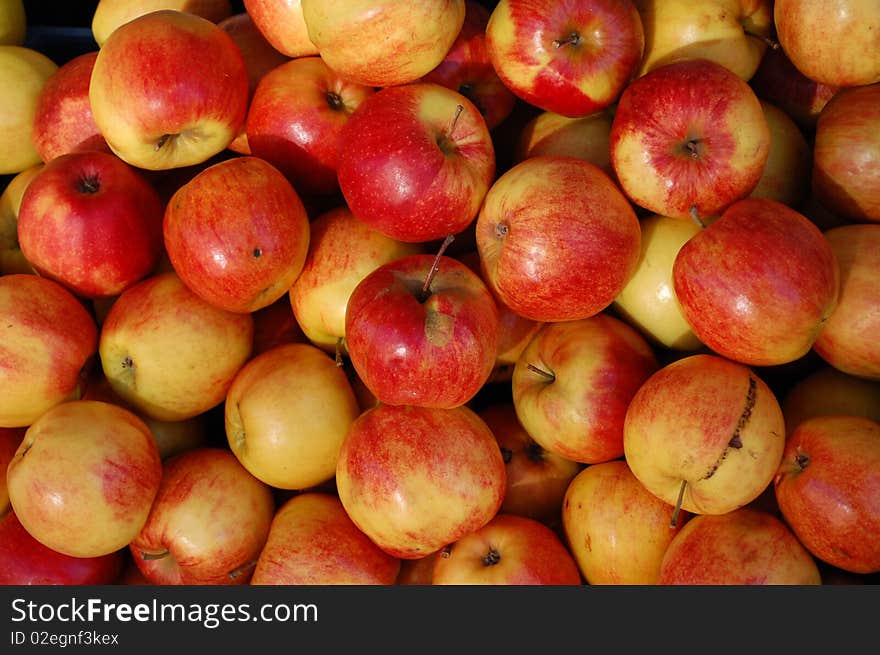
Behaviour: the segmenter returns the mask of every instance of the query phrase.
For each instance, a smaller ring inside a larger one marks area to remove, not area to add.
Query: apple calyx
[[[344,109],[345,105],[343,100],[341,96],[337,93],[332,91],[325,92],[325,99],[328,105],[332,110],[337,111]]]
[[[101,187],[98,176],[94,174],[85,174],[78,180],[76,185],[77,191],[83,194],[90,195],[96,193]]]
[[[499,563],[501,559],[501,555],[494,547],[490,547],[487,553],[483,556],[482,561],[483,565],[488,567],[495,565]]]
[[[438,270],[440,259],[445,251],[454,240],[454,235],[448,235],[441,244],[434,258],[432,265],[427,273],[419,294],[417,296],[420,303],[424,303],[431,295],[430,285]]]

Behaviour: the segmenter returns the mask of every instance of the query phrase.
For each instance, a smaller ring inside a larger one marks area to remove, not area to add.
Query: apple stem
[[[556,39],[552,42],[555,48],[559,48],[568,45],[579,45],[581,38],[579,34],[574,31],[562,39]]]
[[[448,135],[451,136],[453,132],[464,109],[463,105],[460,104],[456,105],[456,110],[448,131]]]
[[[255,567],[257,562],[255,559],[245,563],[229,572],[227,575],[230,580],[234,580],[249,570]]]
[[[343,337],[339,337],[336,342],[335,347],[335,362],[338,367],[343,367],[344,363],[342,354],[343,342]]]
[[[689,214],[699,227],[704,228],[706,227],[706,225],[699,215],[698,209],[697,209],[696,205],[692,205],[689,209]]]
[[[155,560],[161,559],[168,556],[170,553],[166,550],[158,553],[151,553],[141,552],[141,558],[146,561]]]
[[[154,151],[158,151],[170,140],[173,135],[171,134],[163,134],[157,141],[154,148]]]
[[[555,374],[554,374],[529,363],[526,368],[550,380],[551,381],[555,381]]]
[[[744,30],[745,34],[761,41],[768,47],[774,50],[781,48],[779,41],[765,35],[756,34],[748,30]]]
[[[433,263],[427,274],[423,284],[419,298],[420,302],[424,302],[430,295],[430,285],[439,267],[439,263],[442,256],[454,239],[454,235],[448,235],[444,240],[435,256]]]
[[[685,489],[687,484],[687,480],[682,480],[680,487],[679,492],[674,508],[670,524],[670,528],[675,528],[677,524],[682,502]]]

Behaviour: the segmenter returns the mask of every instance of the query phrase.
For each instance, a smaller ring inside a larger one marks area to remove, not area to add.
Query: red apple
[[[771,514],[749,508],[741,508],[721,515],[706,515],[693,517],[672,540],[664,554],[657,583],[661,585],[818,585],[822,583],[817,562],[782,521]]]
[[[4,562],[0,570],[0,585],[107,585],[114,584],[122,571],[125,551],[121,549],[107,554],[93,557],[76,557],[58,552],[44,545],[27,532],[14,512],[9,512],[0,521],[0,561]]]
[[[202,299],[225,311],[240,313],[250,313],[267,306],[285,295],[302,270],[309,244],[309,218],[299,195],[287,179],[271,164],[256,156],[241,156],[208,167],[174,193],[166,208],[164,218],[164,243],[170,262],[182,281]]]
[[[521,354],[514,369],[511,385],[513,402],[517,416],[528,434],[545,449],[567,459],[586,464],[594,464],[618,458],[624,455],[624,421],[629,404],[637,390],[658,368],[658,361],[651,346],[636,328],[604,312],[585,319],[547,323],[535,335]]]
[[[782,407],[785,418],[786,428],[788,435],[802,422],[808,418],[830,415],[862,416],[880,422],[880,380],[871,380],[846,373],[829,365],[821,365],[807,375],[796,377],[782,400]]]
[[[53,158],[29,184],[23,196],[18,219],[18,238],[24,256],[41,275],[61,283],[79,296],[88,298],[115,296],[150,274],[156,266],[163,250],[162,225],[164,206],[157,192],[142,174],[112,153],[94,150],[69,153]]]
[[[400,569],[401,560],[386,553],[356,527],[337,496],[318,492],[304,492],[291,498],[278,508],[272,521],[267,541],[258,558],[250,585],[394,585]]]
[[[698,338],[716,353],[748,365],[769,366],[792,362],[807,354],[837,304],[840,274],[838,262],[831,244],[814,224],[797,211],[779,202],[762,198],[747,198],[734,203],[717,219],[681,247],[673,265],[674,289],[684,316]]]
[[[500,78],[521,99],[541,109],[571,117],[588,115],[611,105],[634,76],[644,53],[645,33],[638,11],[630,0],[585,0],[561,3],[554,0],[500,0],[492,11],[486,29],[486,45],[492,62]]]
[[[880,527],[880,509],[876,503],[880,493],[880,423],[861,416],[833,415],[812,417],[799,423],[787,438],[784,454],[774,481],[776,497],[783,518],[803,545],[817,558],[842,570],[863,574],[880,572],[880,541],[876,538]]]
[[[525,160],[504,172],[490,187],[476,221],[476,238],[485,278],[499,299],[513,311],[530,320],[551,322],[587,318],[609,306],[636,269],[640,251],[640,227],[634,209],[611,179],[595,165],[577,158],[557,156],[536,156]]]
[[[0,276],[0,313],[3,317],[3,338],[0,342],[0,427],[27,427],[50,408],[64,401],[79,397],[82,383],[95,358],[98,345],[98,327],[82,302],[60,284],[32,274],[20,273]]]
[[[375,93],[374,87],[353,83],[335,72],[318,56],[308,56],[294,59],[278,65],[262,77],[253,94],[245,125],[245,131],[251,154],[266,160],[282,172],[301,194],[331,194],[338,191],[337,170],[341,132],[351,115],[365,99]]]
[[[448,409],[380,404],[361,414],[352,424],[340,451],[336,473],[339,498],[354,523],[388,554],[405,559],[416,559],[430,554],[487,524],[497,513],[502,503],[506,486],[504,461],[492,432],[474,411],[464,406]]]
[[[498,75],[493,65],[486,46],[486,28],[490,15],[490,9],[476,0],[465,0],[465,19],[456,39],[439,65],[418,81],[437,83],[457,91],[472,101],[482,114],[490,131],[504,121],[512,111],[516,97]]]
[[[395,585],[420,585],[425,586],[433,584],[433,571],[437,560],[441,554],[442,550],[414,559],[404,559],[400,560],[400,566],[398,575],[395,581]]]
[[[9,463],[13,458],[24,436],[26,429],[25,427],[0,427],[0,517],[6,514],[11,508],[6,481],[6,473]]]
[[[581,585],[582,580],[573,557],[556,533],[544,524],[534,519],[510,514],[498,514],[484,526],[448,545],[442,550],[434,565],[432,583],[438,585]]]
[[[288,343],[303,343],[308,341],[297,321],[288,298],[283,296],[267,306],[252,312],[253,324],[253,352],[254,356],[281,344]]]
[[[165,460],[159,489],[143,529],[131,540],[129,547],[137,567],[152,584],[200,585],[217,584],[231,585],[248,584],[259,556],[266,542],[275,509],[275,502],[270,488],[247,472],[227,448],[204,447],[194,449]]]
[[[500,512],[536,519],[550,526],[556,525],[560,518],[563,497],[571,481],[582,468],[580,464],[549,451],[537,443],[518,420],[513,402],[498,400],[480,409],[477,413],[486,423],[498,442],[506,467],[506,488]]]
[[[474,104],[460,93],[435,83],[419,82],[400,86],[383,88],[363,101],[344,126],[339,137],[338,184],[347,204],[356,216],[384,234],[401,241],[424,242],[460,233],[474,220],[495,174],[494,146],[485,120]]]
[[[131,411],[110,403],[88,400],[74,400],[56,405],[38,417],[29,427],[7,471],[7,487],[13,510],[24,527],[35,539],[55,551],[76,557],[101,557],[125,547],[143,527],[159,487],[162,465],[156,444],[146,424]]]
[[[310,40],[302,9],[302,4],[300,0],[243,0],[243,6],[255,25],[274,48],[288,57],[293,58],[318,54],[318,48]]]
[[[360,281],[351,293],[346,307],[345,340],[352,366],[368,388],[381,402],[396,405],[404,404],[443,408],[452,408],[470,401],[486,382],[495,365],[498,346],[498,310],[491,292],[480,277],[459,260],[439,254],[417,254],[403,257],[379,266]]]
[[[214,22],[191,13],[167,9],[141,15],[115,29],[101,47],[92,72],[89,94],[94,121],[110,147],[120,158],[137,167],[152,170],[163,170],[200,163],[225,149],[240,132],[245,120],[249,98],[249,79],[243,56],[231,36]]]
[[[47,163],[57,156],[79,150],[109,150],[107,143],[94,121],[89,98],[90,78],[99,51],[90,51],[74,57],[61,65],[43,86],[37,99],[37,107],[33,122],[33,142],[42,160]]]
[[[622,189],[634,203],[654,213],[677,218],[688,218],[696,213],[701,219],[717,215],[735,201],[748,195],[759,182],[769,155],[770,131],[758,98],[745,81],[729,69],[712,60],[692,59],[659,66],[628,85],[624,90],[617,105],[610,135],[611,162]]]

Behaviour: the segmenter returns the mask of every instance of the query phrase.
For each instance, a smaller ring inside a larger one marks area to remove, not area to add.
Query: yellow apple
[[[194,14],[218,23],[232,14],[232,4],[230,0],[98,0],[93,13],[91,23],[92,35],[99,47],[103,45],[111,33],[119,26],[137,17],[150,12],[165,9],[171,9]]]
[[[24,44],[26,36],[27,18],[23,0],[0,0],[0,45],[15,45],[20,46]]]
[[[9,182],[0,196],[0,275],[16,273],[34,273],[34,269],[24,256],[21,250],[18,238],[17,228],[18,216],[24,192],[30,182],[44,167],[44,163],[40,162],[16,174]]]
[[[796,208],[802,206],[811,190],[810,180],[813,155],[812,148],[802,130],[789,115],[779,107],[762,99],[760,101],[770,132],[770,144],[768,156],[763,173],[750,197],[768,198]]]
[[[594,164],[610,175],[614,175],[610,157],[610,134],[613,117],[613,108],[608,108],[603,110],[580,117],[569,117],[551,112],[542,112],[527,122],[520,132],[514,149],[514,164],[534,155],[560,155],[577,157]]]
[[[247,14],[269,43],[279,52],[291,58],[315,55],[319,53],[317,46],[310,40],[303,13],[301,0],[244,0],[243,4]]]
[[[870,380],[849,374],[830,366],[821,366],[816,370],[795,382],[784,397],[782,403],[782,408],[785,418],[786,431],[790,434],[798,424],[809,418],[818,416],[837,415],[860,416],[880,422],[880,380]]]

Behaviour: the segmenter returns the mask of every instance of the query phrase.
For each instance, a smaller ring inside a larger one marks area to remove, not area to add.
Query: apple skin
[[[21,273],[0,276],[0,313],[4,318],[4,335],[0,345],[0,427],[27,427],[50,408],[64,401],[80,397],[82,381],[94,362],[98,344],[98,327],[84,304],[59,283],[31,274]]]
[[[416,585],[427,586],[433,584],[433,570],[437,560],[441,556],[442,549],[416,559],[404,559],[400,560],[400,567],[398,575],[395,581],[395,585]]]
[[[685,482],[680,508],[695,514],[723,514],[750,503],[767,488],[777,470],[785,444],[784,417],[777,398],[767,384],[746,366],[713,354],[698,353],[680,358],[662,367],[639,388],[627,409],[624,427],[624,455],[633,473],[646,488],[668,504],[676,506]]]
[[[23,0],[6,0],[0,8],[0,44],[22,46],[25,41],[27,30],[27,18]]]
[[[48,162],[60,155],[79,150],[100,150],[109,151],[109,147],[94,121],[89,98],[89,87],[92,71],[99,51],[89,51],[64,62],[46,82],[39,93],[33,124],[33,142],[43,162]]]
[[[237,373],[226,395],[224,417],[226,437],[231,450],[250,473],[273,488],[295,490],[313,487],[333,479],[340,447],[350,425],[360,412],[357,400],[345,373],[327,353],[312,344],[283,344],[250,359]]]
[[[551,452],[539,445],[524,428],[518,418],[512,402],[499,400],[480,409],[477,414],[485,421],[497,440],[506,466],[507,484],[500,512],[527,517],[555,527],[559,522],[563,497],[571,481],[582,468],[580,464]]]
[[[643,55],[645,42],[644,28],[637,10],[631,0],[590,0],[574,3],[560,3],[553,0],[500,0],[492,10],[486,29],[486,44],[492,63],[503,82],[522,100],[541,109],[570,117],[585,116],[610,106],[635,74]]]
[[[703,58],[720,63],[746,81],[752,77],[759,65],[773,31],[773,4],[771,0],[739,0],[720,2],[714,0],[633,0],[645,26],[645,53],[638,74],[642,75],[655,68],[677,60]]]
[[[310,40],[303,15],[302,4],[300,0],[243,0],[243,5],[246,13],[271,45],[278,51],[290,58],[294,58],[319,54],[319,50]]]
[[[158,10],[175,10],[195,14],[217,24],[231,15],[232,11],[232,2],[228,0],[98,0],[92,14],[91,27],[92,35],[99,47],[103,46],[110,34],[118,27],[143,14]]]
[[[52,550],[75,557],[101,557],[125,547],[138,533],[146,520],[160,484],[162,465],[157,446],[147,425],[130,410],[110,403],[90,400],[73,400],[58,404],[41,415],[30,425],[7,471],[7,487],[13,510],[24,527],[33,537]]]
[[[485,279],[501,302],[525,318],[543,322],[578,320],[598,313],[610,305],[636,269],[640,250],[640,227],[633,207],[607,174],[593,164],[573,157],[555,156],[534,156],[506,170],[489,189],[476,221],[476,240]]]
[[[319,56],[304,56],[282,63],[266,73],[255,88],[245,123],[245,134],[252,154],[265,160],[279,169],[301,194],[332,194],[338,192],[337,169],[339,156],[338,145],[342,128],[363,101],[377,91],[374,87],[353,83],[335,72]]]
[[[388,236],[405,242],[425,242],[460,233],[473,221],[495,176],[495,158],[493,141],[483,116],[472,102],[456,91],[435,83],[415,82],[406,85],[381,89],[364,100],[346,122],[340,133],[337,172],[339,187],[347,205],[357,217]]]
[[[583,582],[573,557],[556,533],[542,522],[522,516],[499,513],[487,524],[444,548],[435,562],[431,584],[440,585],[579,585]]]
[[[0,196],[0,276],[15,273],[35,273],[34,269],[21,252],[18,236],[18,217],[23,194],[30,182],[41,171],[45,164],[41,162],[14,175],[9,181]]]
[[[514,162],[518,163],[527,158],[538,155],[557,155],[577,157],[594,164],[613,177],[614,173],[610,157],[610,135],[613,118],[613,106],[581,117],[572,118],[551,112],[542,112],[528,121],[517,136],[514,152]]]
[[[740,508],[722,515],[705,515],[693,517],[672,540],[663,556],[657,585],[793,585],[802,586],[823,584],[817,562],[782,521],[769,513],[749,508]]]
[[[413,82],[436,67],[451,48],[464,23],[466,9],[464,0],[421,0],[417,4],[393,0],[302,0],[301,7],[309,38],[328,65],[342,76],[356,83],[377,87],[392,87]]]
[[[111,307],[103,323],[98,344],[98,352],[102,368],[112,388],[125,402],[154,419],[172,421],[192,418],[222,403],[236,373],[251,356],[253,343],[253,319],[251,314],[239,314],[222,310],[204,301],[185,286],[176,273],[170,271],[152,276],[123,291]]]
[[[297,321],[288,298],[283,296],[271,304],[261,309],[252,312],[253,322],[253,344],[252,355],[254,356],[281,344],[290,343],[306,343],[308,340]]]
[[[815,371],[796,379],[782,400],[782,407],[788,435],[803,421],[816,416],[837,415],[860,416],[880,422],[880,380],[871,380],[848,374],[829,365],[820,365]]]
[[[490,15],[490,9],[476,0],[465,0],[465,19],[459,33],[443,60],[418,81],[437,83],[457,91],[472,101],[482,114],[490,131],[501,123],[512,113],[516,97],[500,78],[493,65],[486,46],[486,28]]]
[[[811,187],[818,201],[834,214],[852,222],[880,222],[880,134],[877,129],[880,119],[880,82],[861,87],[842,89],[826,104],[818,118],[814,137]],[[878,28],[880,28],[880,5],[878,5]]]
[[[326,211],[311,221],[309,247],[302,270],[289,289],[289,305],[298,324],[310,342],[334,354],[339,349],[345,354],[345,325],[347,305],[352,292],[359,282],[378,267],[403,257],[422,253],[426,250],[422,244],[401,242],[383,234],[356,217],[347,206],[343,205]]]
[[[94,120],[113,152],[133,166],[149,170],[165,170],[201,163],[227,148],[243,128],[249,100],[249,79],[243,56],[231,36],[216,24],[197,15],[174,10],[158,10],[137,17],[114,30],[101,47],[92,72],[89,95]]]
[[[156,266],[163,249],[162,226],[164,207],[157,191],[141,173],[110,152],[91,150],[59,155],[46,164],[25,190],[18,215],[18,238],[23,255],[42,276],[59,282],[78,296],[85,298],[115,296],[150,274]]]
[[[0,126],[0,175],[16,174],[41,162],[41,157],[33,142],[33,126],[40,92],[47,81],[58,69],[58,65],[50,58],[37,50],[21,45],[0,45],[0,88],[6,89],[3,111],[3,120]]]
[[[880,528],[880,513],[876,500],[880,491],[880,423],[861,416],[833,415],[812,417],[801,422],[789,435],[781,463],[773,482],[777,500],[783,518],[803,545],[818,559],[845,571],[863,574],[880,573],[880,544],[876,537]]]
[[[735,201],[750,194],[759,182],[769,155],[770,131],[758,98],[746,82],[727,68],[711,60],[697,59],[679,61],[658,67],[635,80],[625,88],[617,104],[610,136],[611,162],[622,189],[633,202],[651,212],[677,218],[691,218],[694,211],[701,217],[714,217]]]
[[[0,521],[0,559],[4,563],[0,570],[0,585],[106,585],[115,584],[122,570],[124,561],[124,550],[118,550],[101,556],[80,558],[60,553],[45,546],[27,532],[14,512],[9,512]]]
[[[26,427],[16,427],[12,428],[4,427],[0,427],[0,517],[4,516],[11,508],[6,482],[6,473],[9,463],[13,458],[25,434]]]
[[[841,87],[856,87],[880,82],[880,4],[873,0],[835,0],[828,2],[821,0],[774,0],[774,20],[778,42],[793,64],[807,77],[821,83]]]
[[[837,305],[841,275],[837,258],[831,244],[819,229],[801,213],[779,202],[763,198],[747,198],[735,202],[719,217],[681,247],[673,265],[673,284],[683,315],[698,338],[715,353],[748,365],[769,366],[792,362],[807,354]]]
[[[135,564],[151,584],[198,585],[243,585],[249,582],[259,555],[267,539],[276,507],[271,488],[249,474],[227,448],[204,447],[187,451],[164,461],[161,484],[145,524],[129,545]]]
[[[657,583],[662,558],[673,537],[682,529],[691,515],[682,511],[675,526],[669,526],[673,507],[648,491],[633,474],[625,460],[618,459],[585,467],[570,483],[564,494],[561,513],[563,530],[567,546],[572,554],[585,581],[591,585],[652,585]]]
[[[186,285],[202,299],[223,310],[238,313],[250,313],[267,306],[285,295],[301,271],[308,251],[310,234],[308,214],[297,191],[276,167],[257,156],[240,156],[209,166],[176,191],[165,207],[163,226],[165,250],[174,269]]]
[[[384,552],[363,533],[350,519],[338,497],[327,493],[304,492],[287,500],[275,513],[266,543],[259,556],[250,585],[394,585],[400,569],[401,560]]]
[[[654,351],[643,336],[627,323],[608,314],[600,313],[584,320],[546,323],[535,335],[520,356],[514,369],[511,388],[516,415],[529,435],[544,448],[567,459],[585,464],[594,464],[618,458],[624,455],[623,428],[628,405],[638,389],[659,367]]]
[[[340,451],[336,472],[336,481],[339,498],[353,522],[385,552],[402,559],[417,559],[430,554],[485,525],[497,514],[503,501],[506,484],[506,469],[497,441],[484,421],[472,410],[464,406],[448,409],[379,404],[361,414],[352,424]]]
[[[498,348],[498,310],[493,295],[482,279],[463,263],[447,255],[414,254],[383,264],[364,277],[351,292],[346,308],[345,341],[351,364],[365,385],[381,403],[442,408],[453,408],[470,401],[486,382],[495,365]],[[421,290],[437,260],[426,294]]]
[[[783,109],[762,99],[761,104],[771,135],[770,149],[763,173],[758,183],[748,196],[775,200],[795,209],[802,207],[812,190],[810,181],[813,158],[813,147],[799,126]]]

